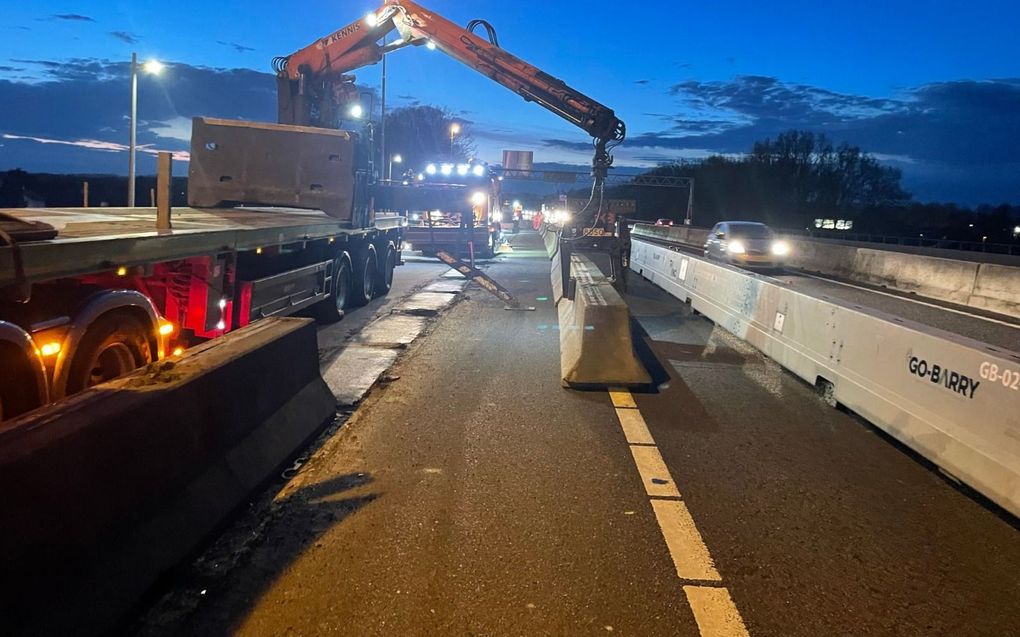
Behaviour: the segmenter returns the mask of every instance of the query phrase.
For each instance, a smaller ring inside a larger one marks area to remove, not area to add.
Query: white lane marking
[[[851,284],[802,272],[798,272],[796,276],[804,276],[835,284],[881,295],[957,314],[972,318],[1003,325],[1016,329],[1020,329],[1020,325],[956,309],[898,295]]]
[[[679,577],[686,580],[711,581],[721,581],[721,577],[714,565],[708,550],[685,504],[678,500],[651,500],[652,507]]]
[[[637,407],[632,395],[627,389],[610,389],[609,393],[613,406],[617,408],[629,408],[636,409]]]
[[[693,612],[702,637],[748,637],[749,634],[737,609],[729,593],[725,588],[698,586],[683,586]]]
[[[657,448],[653,446],[639,446],[631,445],[630,448],[647,494],[653,497],[672,497],[679,498],[680,494]]]
[[[627,442],[631,444],[648,445],[654,445],[655,443],[639,410],[635,409],[625,409],[617,408],[616,412],[623,429]]]

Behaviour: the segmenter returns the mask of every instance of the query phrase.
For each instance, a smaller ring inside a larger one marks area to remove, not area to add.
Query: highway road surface
[[[125,630],[137,635],[763,635],[815,637],[825,635],[1020,635],[1020,535],[1016,521],[966,492],[856,416],[829,407],[806,385],[637,276],[627,297],[659,388],[644,394],[570,391],[560,388],[557,319],[551,299],[549,265],[537,234],[514,236],[514,250],[487,267],[490,274],[538,310],[514,313],[473,284],[398,361],[388,377],[288,482],[275,485],[215,540],[204,554],[177,574]],[[443,269],[420,263],[397,272],[423,283]]]

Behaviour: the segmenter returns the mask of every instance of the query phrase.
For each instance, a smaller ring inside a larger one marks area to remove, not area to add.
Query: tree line
[[[919,203],[902,187],[900,170],[884,165],[858,147],[846,143],[834,144],[826,135],[792,129],[775,137],[754,143],[749,153],[740,157],[713,156],[696,163],[677,162],[663,165],[649,171],[649,175],[686,177],[694,180],[694,226],[709,226],[720,220],[737,218],[764,222],[780,229],[814,229],[815,219],[851,219],[854,233],[917,236],[975,241],[1006,242],[1014,239],[1013,229],[1020,221],[1020,205],[981,206],[973,209],[949,203]],[[637,199],[639,217],[648,220],[664,217],[682,221],[687,209],[687,192],[674,189],[627,186],[607,188],[607,197]]]

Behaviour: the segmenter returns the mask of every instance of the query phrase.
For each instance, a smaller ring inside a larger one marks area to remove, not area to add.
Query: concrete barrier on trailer
[[[629,309],[619,294],[598,268],[586,256],[574,254],[571,258],[571,275],[577,281],[573,299],[560,298],[557,305],[560,330],[561,376],[564,386],[579,388],[591,388],[613,386],[642,386],[650,384],[651,378],[635,353],[631,330]],[[559,274],[555,267],[552,274],[554,289]]]
[[[0,569],[0,610],[6,635],[84,635],[108,632],[160,575],[181,561],[334,414],[335,400],[319,374],[315,324],[306,319],[270,318],[198,347],[175,360],[164,361],[3,425],[0,431]]]
[[[834,398],[1015,515],[1020,516],[1020,354],[865,308],[800,293],[776,280],[710,262],[636,238],[632,245],[631,268],[748,343],[812,385],[822,378],[833,385]]]

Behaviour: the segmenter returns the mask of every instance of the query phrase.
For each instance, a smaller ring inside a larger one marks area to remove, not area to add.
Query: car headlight
[[[727,245],[727,251],[733,254],[744,254],[746,250],[742,242],[738,240],[731,240]]]
[[[788,254],[790,250],[789,245],[784,241],[773,241],[771,248],[772,254],[776,256],[784,256]]]

